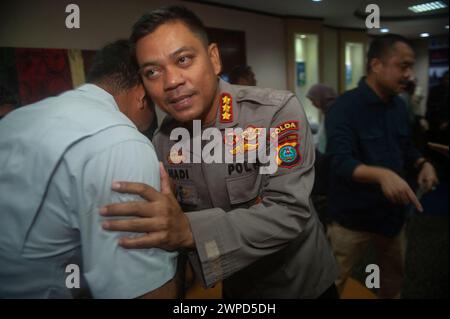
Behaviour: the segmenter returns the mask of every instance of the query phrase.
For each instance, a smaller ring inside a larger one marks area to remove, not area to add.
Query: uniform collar
[[[224,128],[233,127],[238,124],[239,110],[238,105],[236,99],[237,95],[233,85],[230,84],[221,79],[219,80],[218,91],[219,89],[218,100],[214,103],[218,103],[217,108],[216,121],[215,126],[220,129]]]

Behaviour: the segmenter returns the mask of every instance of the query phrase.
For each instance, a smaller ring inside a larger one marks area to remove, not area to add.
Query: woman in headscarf
[[[323,118],[319,127],[318,136],[318,141],[316,145],[315,177],[312,193],[312,199],[318,213],[319,217],[326,230],[327,225],[332,222],[327,212],[327,198],[329,173],[329,166],[327,158],[325,154],[326,148],[325,118]],[[336,93],[331,87],[321,84],[314,84],[305,95],[311,100],[312,104],[320,110],[325,117],[331,105],[333,104],[337,97]]]
[[[326,116],[327,111],[337,98],[337,95],[333,88],[323,84],[314,84],[309,90],[306,95],[311,101],[314,106],[316,107]],[[326,121],[322,120],[319,130],[318,135],[318,145],[316,145],[317,148],[322,154],[325,153],[326,147],[326,143],[325,122]]]

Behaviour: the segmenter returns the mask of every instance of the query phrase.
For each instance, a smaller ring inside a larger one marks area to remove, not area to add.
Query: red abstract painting
[[[16,48],[16,63],[19,86],[19,90],[21,98],[22,104],[30,104],[47,97],[56,95],[73,88],[71,77],[70,68],[67,55],[67,50],[63,49],[42,49]]]

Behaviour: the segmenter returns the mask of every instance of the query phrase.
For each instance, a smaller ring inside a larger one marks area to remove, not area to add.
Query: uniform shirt
[[[412,145],[406,105],[397,95],[385,104],[367,84],[363,78],[359,83],[358,87],[345,93],[338,98],[327,114],[326,121],[326,128],[328,144],[327,153],[330,157],[329,211],[332,218],[343,226],[354,230],[367,231],[392,236],[396,235],[403,225],[405,216],[405,206],[391,203],[383,194],[379,185],[358,183],[352,180],[352,174],[357,165],[363,164],[388,168],[403,177],[406,165],[411,165],[421,156]]]
[[[157,249],[127,250],[118,246],[118,238],[127,233],[107,232],[101,228],[102,218],[99,214],[99,207],[108,203],[138,200],[136,196],[115,193],[111,191],[111,183],[116,180],[143,182],[159,189],[159,168],[153,146],[119,110],[112,96],[95,85],[87,84],[77,89],[17,110],[4,119],[0,125],[0,228],[0,298],[71,298],[78,294],[80,290],[66,288],[66,279],[73,284],[73,269],[66,273],[66,266],[72,263],[80,267],[82,277],[81,284],[85,280],[94,298],[134,298],[160,287],[174,276],[177,255]]]
[[[241,128],[244,132],[235,138],[242,138],[254,128],[277,128],[279,132],[278,141],[278,170],[273,174],[267,175],[260,174],[258,165],[247,161],[240,163],[192,163],[197,153],[192,147],[189,153],[176,154],[175,159],[169,156],[176,141],[170,140],[171,132],[181,125],[171,118],[166,118],[153,140],[158,155],[176,185],[178,198],[189,219],[196,247],[189,255],[197,276],[209,287],[222,279],[225,296],[233,298],[313,298],[318,296],[334,283],[337,273],[336,263],[310,200],[310,194],[314,179],[314,148],[311,134],[304,111],[296,97],[290,92],[231,85],[221,80],[219,84],[219,102],[217,116],[214,127],[220,129],[221,136],[212,142],[225,148],[224,144],[232,142],[225,134],[227,128]],[[204,151],[211,142],[203,141]],[[242,153],[247,148],[233,149]]]

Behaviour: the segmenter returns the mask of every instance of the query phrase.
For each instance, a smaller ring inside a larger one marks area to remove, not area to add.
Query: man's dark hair
[[[367,61],[366,70],[369,74],[371,70],[371,66],[370,64],[373,59],[377,58],[382,59],[388,56],[392,51],[396,43],[401,42],[406,44],[412,48],[411,44],[405,37],[395,34],[385,34],[387,35],[376,36],[372,41],[369,48],[367,55]]]
[[[253,75],[253,72],[250,66],[246,65],[240,65],[233,67],[229,75],[229,82],[232,84],[236,84],[240,78],[247,78]]]
[[[93,83],[104,84],[113,91],[114,94],[130,89],[141,83],[141,79],[138,73],[138,67],[134,59],[131,55],[131,48],[129,40],[118,40],[109,44],[108,44],[99,51],[94,58],[87,76],[87,83]]]
[[[180,21],[185,24],[194,34],[198,36],[206,47],[209,43],[206,29],[202,21],[191,11],[181,6],[169,6],[154,10],[148,13],[146,13],[134,24],[130,38],[133,47],[137,41],[147,35],[155,31],[160,26],[167,23]]]

